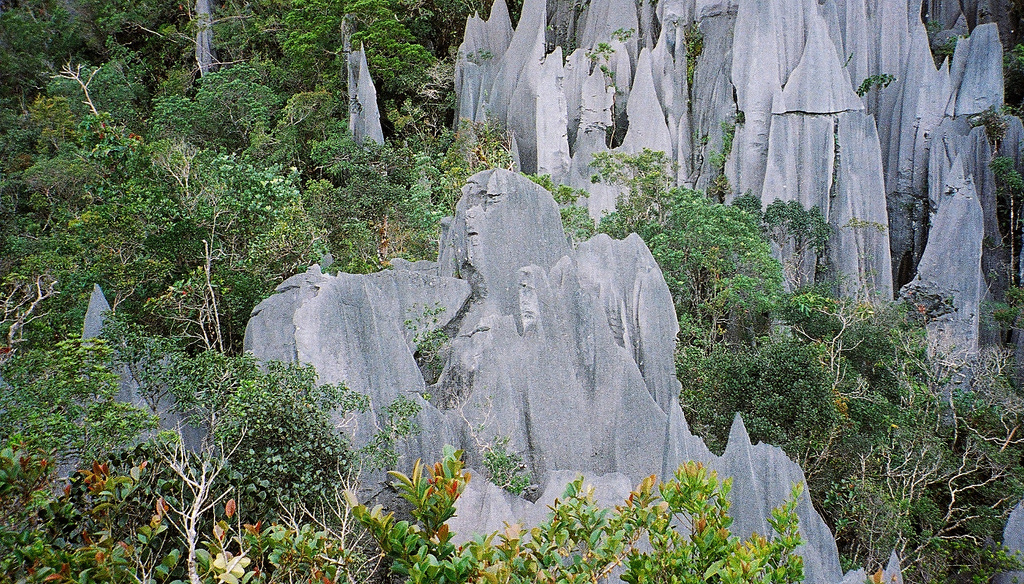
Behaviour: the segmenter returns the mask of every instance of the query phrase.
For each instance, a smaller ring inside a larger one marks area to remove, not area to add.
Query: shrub
[[[418,460],[409,476],[393,471],[395,489],[411,504],[413,521],[396,521],[393,513],[385,514],[380,506],[370,509],[355,503],[354,495],[348,494],[355,514],[394,563],[392,570],[412,583],[513,582],[543,580],[566,582],[593,582],[609,576],[616,566],[626,565],[625,582],[725,583],[730,582],[802,582],[803,560],[792,552],[802,542],[797,530],[795,507],[799,489],[794,487],[793,496],[768,519],[777,535],[770,540],[756,534],[744,542],[728,533],[732,520],[728,517],[730,481],[719,483],[717,476],[696,462],[682,465],[671,480],[655,488],[655,477],[646,478],[621,506],[606,510],[595,505],[593,488],[585,488],[582,477],[569,484],[562,498],[555,502],[546,521],[526,533],[520,525],[508,525],[504,531],[478,538],[462,546],[454,546],[446,521],[455,514],[455,503],[471,478],[464,470],[460,451],[448,450],[442,461],[425,468]]]

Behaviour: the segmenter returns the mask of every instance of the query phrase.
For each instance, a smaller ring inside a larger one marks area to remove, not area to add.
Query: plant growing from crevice
[[[422,406],[414,400],[404,396],[400,396],[382,409],[379,415],[380,421],[377,431],[371,439],[359,452],[363,468],[372,470],[394,468],[399,459],[397,447],[401,440],[418,434],[422,429],[417,421],[417,417],[422,410]]]
[[[973,116],[969,120],[972,127],[984,127],[988,141],[998,150],[999,145],[1002,141],[1009,127],[1009,122],[1000,110],[994,107],[990,107],[984,111]]]
[[[492,443],[486,446],[483,451],[483,464],[488,473],[488,480],[493,484],[515,495],[522,495],[530,485],[532,481],[532,477],[521,455],[508,449],[510,438],[506,436],[494,438]]]
[[[687,63],[687,86],[692,88],[693,85],[698,61],[702,54],[704,49],[704,35],[697,25],[691,25],[685,32],[686,51]]]
[[[725,172],[725,167],[728,157],[731,153],[739,116],[737,115],[736,121],[722,121],[720,125],[722,132],[722,146],[720,150],[712,152],[710,162],[715,176],[708,188],[708,196],[719,202],[724,202],[731,192],[731,186]]]
[[[858,96],[863,97],[869,93],[874,88],[882,89],[886,87],[896,80],[896,77],[887,73],[882,73],[880,74],[872,75],[864,79],[856,91]]]
[[[516,495],[522,495],[531,486],[532,476],[521,454],[508,448],[511,441],[509,436],[496,435],[486,438],[491,420],[492,397],[488,396],[484,405],[476,404],[478,408],[484,409],[481,420],[477,424],[472,423],[466,415],[463,404],[459,404],[458,411],[468,430],[484,466],[488,473],[488,478],[491,483]]]
[[[407,330],[412,333],[412,341],[415,346],[414,358],[427,386],[435,384],[443,369],[450,346],[451,340],[449,335],[440,325],[440,316],[445,312],[445,307],[437,303],[432,306],[423,307],[421,313],[405,321],[404,325]],[[416,309],[415,305],[412,310]]]

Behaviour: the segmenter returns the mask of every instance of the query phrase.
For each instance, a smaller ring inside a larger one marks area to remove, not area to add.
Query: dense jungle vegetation
[[[414,432],[415,404],[396,402],[371,445],[357,450],[333,427],[328,411],[366,409],[366,399],[342,386],[319,385],[311,369],[279,365],[262,368],[240,351],[249,311],[284,279],[331,254],[334,270],[368,274],[396,259],[433,259],[441,217],[451,214],[465,179],[481,169],[511,166],[508,135],[492,125],[457,124],[453,117],[454,56],[467,15],[488,9],[481,0],[227,0],[212,9],[213,64],[201,73],[195,56],[199,17],[189,3],[164,0],[0,0],[0,525],[0,582],[371,582],[532,582],[539,572],[555,581],[588,582],[620,563],[630,583],[676,574],[679,582],[793,582],[802,578],[792,504],[775,511],[775,537],[740,541],[728,534],[728,485],[698,465],[686,465],[659,486],[646,480],[625,506],[607,513],[575,482],[550,520],[528,537],[515,529],[457,547],[443,524],[468,479],[456,451],[439,463],[392,475],[410,508],[411,523],[362,507],[344,493],[361,472],[393,468],[396,442]],[[624,186],[620,210],[596,225],[567,205],[562,218],[577,241],[599,230],[619,237],[638,232],[659,262],[674,296],[681,327],[677,360],[686,417],[713,449],[722,450],[734,412],[741,412],[753,439],[778,444],[804,467],[813,502],[836,534],[844,564],[876,570],[894,549],[902,555],[907,581],[982,581],[1011,563],[997,547],[1006,514],[1024,495],[1024,397],[1011,350],[993,345],[973,360],[930,353],[917,307],[886,301],[870,303],[835,298],[828,280],[785,293],[800,265],[820,263],[831,232],[820,214],[777,202],[765,208],[747,195],[726,206],[700,192],[670,188],[672,169],[661,152],[607,156],[595,160],[599,179]],[[358,145],[349,137],[345,47],[363,44],[378,91],[386,143]],[[190,450],[176,434],[156,433],[153,413],[116,400],[121,375],[131,375],[152,404],[173,395],[181,416],[208,430],[220,447]],[[113,310],[102,339],[81,339],[84,313],[94,282],[106,291]],[[1015,287],[1005,303],[987,307],[990,336],[1008,339],[1018,321],[1024,293]],[[513,487],[517,454],[496,449],[489,478]],[[1009,96],[1024,95],[1024,46],[1007,58]],[[1024,197],[1024,181],[1010,168],[999,177],[1009,206]],[[771,257],[771,244],[794,241],[797,263],[783,266]],[[693,517],[693,532],[681,535],[668,524],[673,513]],[[579,196],[534,176],[565,204]],[[631,545],[648,536],[655,546],[641,553]]]

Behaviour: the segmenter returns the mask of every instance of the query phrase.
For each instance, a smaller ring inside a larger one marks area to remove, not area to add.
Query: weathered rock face
[[[662,150],[678,164],[677,185],[705,189],[713,184],[721,195],[722,173],[729,180],[725,200],[750,191],[767,205],[777,199],[819,208],[835,230],[822,272],[809,260],[795,284],[831,280],[839,293],[863,299],[885,300],[914,279],[927,246],[937,199],[954,158],[959,156],[981,202],[987,242],[982,264],[988,291],[997,300],[1006,288],[1008,259],[995,208],[995,186],[987,163],[1000,154],[1020,159],[1009,142],[995,150],[996,140],[977,128],[986,112],[1000,108],[1003,102],[1000,34],[1013,28],[996,4],[932,1],[919,8],[902,0],[677,0],[660,2],[652,9],[646,1],[594,0],[579,11],[567,0],[528,0],[513,33],[503,4],[497,4],[489,21],[469,19],[456,82],[461,115],[477,121],[492,118],[513,131],[523,171],[549,173],[575,187],[593,191],[587,203],[594,220],[613,210],[620,192],[612,186],[591,184],[590,160],[597,152]],[[953,56],[936,66],[931,44],[939,36],[960,38]],[[930,39],[921,14],[948,29]],[[779,258],[786,261],[793,251],[781,246]],[[482,51],[493,57],[486,65],[478,60]],[[573,49],[562,66],[561,52]]]
[[[190,425],[185,417],[176,410],[174,397],[170,395],[145,395],[140,390],[140,382],[133,372],[144,363],[129,363],[120,368],[119,389],[117,399],[149,412],[159,418],[159,430],[178,430],[185,447],[192,449],[199,449],[207,436],[207,430]],[[94,284],[84,321],[82,339],[98,338],[103,331],[104,323],[111,308],[99,284]],[[117,350],[117,340],[114,339],[114,349]],[[72,466],[68,471],[74,471]]]
[[[965,174],[962,160],[958,158],[951,169],[931,230],[931,235],[914,280],[903,288],[902,293],[928,317],[929,337],[942,351],[969,355],[977,352],[980,305],[984,292],[982,270],[982,244],[984,236],[984,214],[972,179]]]
[[[1024,551],[1024,506],[1019,503],[1011,513],[1004,529],[1002,543],[1009,554],[1014,555],[1020,560]],[[1024,571],[1014,571],[997,574],[994,579],[995,584],[1012,584],[1024,582]]]
[[[538,524],[554,499],[579,472],[599,487],[599,498],[609,505],[622,500],[643,476],[669,476],[683,461],[700,460],[734,480],[732,509],[738,534],[769,533],[768,513],[789,495],[792,483],[805,480],[800,468],[775,447],[751,444],[741,420],[737,419],[725,454],[716,458],[690,430],[677,401],[680,386],[674,375],[673,355],[678,324],[667,285],[647,247],[636,234],[618,242],[602,234],[572,249],[562,229],[557,206],[549,193],[524,177],[500,169],[476,174],[465,187],[454,218],[446,220],[438,263],[394,261],[392,269],[369,275],[324,275],[316,267],[287,281],[255,309],[246,331],[245,348],[260,358],[313,364],[323,382],[341,382],[370,397],[372,411],[355,419],[354,440],[364,444],[381,423],[385,408],[401,395],[420,404],[420,434],[400,445],[406,466],[417,458],[437,459],[446,443],[466,450],[470,465],[483,469],[481,445],[507,440],[507,449],[523,454],[527,469],[543,488],[535,501],[515,497],[479,478],[470,484],[451,527],[463,537],[499,528],[505,520]],[[798,505],[809,582],[838,582],[841,577],[835,541],[805,494]],[[409,326],[426,309],[431,316],[428,328],[443,328],[451,338],[438,381],[428,386],[415,360],[418,339]]]
[[[91,294],[84,322],[82,336],[83,340],[97,337],[101,334],[105,315],[111,308],[102,291],[98,284],[94,284],[93,290]]]
[[[382,144],[384,140],[376,96],[376,90],[370,75],[364,51],[361,49],[351,52],[348,56],[347,66],[349,95],[349,130],[357,144],[362,144],[366,139]]]

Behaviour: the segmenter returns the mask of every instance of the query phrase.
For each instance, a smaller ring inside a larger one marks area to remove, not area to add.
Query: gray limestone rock
[[[950,73],[953,90],[947,105],[946,115],[950,117],[977,114],[991,108],[999,109],[1003,104],[1003,69],[1002,46],[1000,42],[998,28],[994,22],[976,27],[969,37],[959,41],[950,66]]]
[[[853,90],[848,73],[842,66],[833,44],[828,38],[824,20],[820,18],[809,18],[807,40],[800,60],[789,76],[782,91],[773,102],[772,114],[795,113],[824,114],[863,110],[863,104]]]
[[[478,478],[469,485],[451,525],[462,538],[499,529],[506,520],[534,525],[543,520],[548,506],[581,471],[596,488],[598,502],[608,506],[622,500],[643,476],[672,473],[682,461],[699,460],[734,480],[733,509],[738,534],[768,533],[766,514],[789,495],[792,483],[804,480],[800,468],[775,447],[751,444],[740,420],[735,424],[726,454],[716,458],[689,429],[678,403],[672,358],[678,323],[665,280],[644,243],[635,235],[619,242],[602,235],[571,249],[567,244],[551,194],[520,175],[496,169],[475,175],[465,189],[454,219],[444,224],[440,263],[395,261],[393,269],[369,275],[324,275],[315,270],[290,280],[254,311],[245,344],[257,357],[292,354],[294,360],[314,365],[323,382],[342,382],[371,397],[373,412],[346,421],[358,445],[380,424],[381,407],[403,394],[423,408],[416,421],[424,431],[401,446],[406,466],[414,458],[435,459],[444,443],[465,449],[469,463],[479,469],[483,461],[479,445],[507,439],[507,448],[523,455],[528,470],[543,488],[536,503],[514,497]],[[425,306],[443,307],[437,326],[454,333],[440,380],[428,390],[414,360],[415,340],[404,323]],[[809,582],[838,582],[839,564],[834,541],[804,495],[798,506]]]
[[[736,17],[736,6],[729,2],[698,2],[699,27],[703,35],[704,48],[697,62],[691,92],[691,101],[702,106],[693,109],[692,132],[694,136],[693,169],[688,184],[704,191],[721,170],[715,168],[712,153],[723,150],[724,133],[722,122],[734,119],[736,114],[730,70],[732,61],[733,27]]]
[[[903,584],[902,571],[899,558],[894,549],[883,571],[883,581],[889,584]]]
[[[546,8],[543,0],[527,0],[523,5],[521,16],[511,37],[509,45],[499,62],[491,86],[485,89],[488,93],[484,107],[486,113],[513,131],[521,134],[532,130],[532,121],[522,127],[515,127],[511,121],[510,110],[513,106],[518,88],[528,66],[538,66],[544,55]],[[521,135],[516,140],[531,139],[536,137]]]
[[[970,355],[977,352],[980,304],[984,296],[981,270],[984,217],[971,176],[965,176],[963,161],[958,157],[954,162],[946,181],[946,189],[933,219],[928,241],[914,280],[902,289],[901,294],[927,314],[930,319],[927,326],[930,342],[942,353]]]
[[[773,98],[782,86],[778,56],[778,39],[775,33],[774,3],[755,0],[741,0],[738,5],[732,67],[732,81],[736,89],[737,109],[744,113],[744,124],[737,124],[732,153],[731,180],[740,193],[748,192],[760,193],[763,186],[768,153],[769,131]]]
[[[615,89],[608,85],[604,74],[596,68],[584,81],[582,89],[579,130],[566,182],[573,188],[586,190],[589,194],[586,202],[590,215],[595,221],[599,221],[603,214],[614,211],[620,189],[611,185],[591,182],[594,171],[590,165],[594,154],[607,151],[606,140],[607,130],[612,126],[612,111]]]
[[[788,458],[780,448],[764,444],[751,445],[741,417],[737,414],[730,432],[728,444],[721,458],[710,465],[723,477],[730,477],[734,480],[731,496],[736,506],[742,509],[735,512],[732,530],[743,538],[752,533],[767,534],[772,532],[767,520],[773,508],[783,503],[795,484],[807,484],[800,466]],[[814,509],[806,489],[798,500],[797,512],[800,519],[800,531],[805,542],[797,551],[804,557],[806,582],[838,582],[842,576],[836,544],[828,527]]]
[[[591,68],[592,62],[583,49],[577,49],[567,56],[563,71],[563,91],[565,99],[568,128],[567,135],[571,155],[575,153],[575,146],[580,127],[585,99],[584,94],[584,88],[591,74]]]
[[[524,526],[537,526],[546,519],[556,498],[561,499],[568,484],[582,476],[584,489],[593,488],[595,503],[603,508],[622,504],[635,487],[629,477],[617,472],[600,475],[570,471],[560,471],[551,474],[537,500],[532,502],[516,497],[486,481],[478,472],[473,474],[480,477],[470,481],[465,491],[456,503],[456,515],[447,522],[450,530],[455,533],[455,543],[460,544],[471,540],[473,534],[504,532],[505,524],[518,524]]]
[[[415,264],[399,263],[396,269],[368,275],[340,274],[336,276],[325,275],[314,269],[289,279],[278,288],[278,293],[263,301],[254,310],[246,331],[245,350],[264,360],[272,359],[313,365],[322,383],[342,383],[370,398],[372,411],[345,421],[358,446],[364,444],[380,425],[381,411],[401,396],[419,403],[422,409],[417,422],[434,430],[414,437],[404,448],[418,456],[439,456],[443,444],[455,442],[441,415],[420,396],[426,391],[424,380],[414,358],[415,340],[409,323],[424,330],[446,326],[458,316],[469,296],[469,285],[466,281],[436,276],[436,265],[429,270]]]
[[[674,374],[674,346],[679,329],[673,308],[672,298],[661,271],[650,252],[638,235],[634,234],[619,242],[601,234],[578,246],[576,254],[582,287],[599,299],[617,344],[627,349],[643,375],[649,392],[662,410],[668,412],[681,387]]]
[[[175,401],[172,395],[143,395],[140,391],[140,383],[132,371],[145,364],[141,363],[132,363],[119,366],[115,369],[119,375],[117,401],[128,403],[159,417],[159,430],[174,430],[178,431],[186,447],[197,450],[206,438],[206,429],[193,427],[187,423],[186,417],[175,411]],[[98,283],[94,285],[86,313],[82,339],[98,338],[102,332],[104,321],[111,309]],[[116,350],[118,340],[114,339],[113,345]]]
[[[101,334],[106,313],[110,312],[111,308],[102,291],[98,284],[94,284],[93,290],[91,294],[84,321],[82,336],[83,340],[97,337]]]
[[[631,154],[639,154],[644,148],[672,155],[672,140],[655,87],[650,51],[646,48],[641,51],[637,64],[636,74],[626,108],[627,115],[631,122],[619,150]]]
[[[492,6],[489,18],[485,21],[475,14],[467,20],[463,42],[459,48],[455,69],[456,123],[464,119],[480,122],[486,121],[485,105],[494,77],[511,40],[512,28],[507,6],[503,0],[495,0]]]
[[[762,205],[766,206],[777,200],[798,202],[805,208],[817,207],[826,218],[831,216],[829,209],[835,163],[837,121],[830,115],[782,114],[773,116],[770,135],[767,168],[761,197]],[[783,264],[786,286],[797,287],[815,281],[815,259],[812,252],[801,258],[794,255],[794,249],[775,250]]]
[[[214,64],[212,13],[213,12],[210,0],[195,0],[195,19],[196,31],[195,42],[196,46],[195,55],[200,74],[204,76],[211,71]]]
[[[366,139],[382,144],[384,142],[376,96],[376,89],[370,76],[364,50],[352,51],[348,56],[349,125],[349,129],[357,144],[362,144]]]
[[[1015,555],[1019,559],[1024,559],[1024,523],[1024,506],[1019,503],[1011,512],[1004,528],[1002,546],[1011,554]],[[1013,571],[997,574],[993,580],[994,584],[1018,584],[1024,581],[1024,571]]]
[[[652,69],[656,92],[664,113],[672,143],[672,155],[678,166],[676,181],[679,185],[688,184],[692,169],[693,138],[691,130],[690,93],[687,78],[687,69],[688,57],[686,51],[685,28],[679,21],[664,23],[657,45],[651,52]]]
[[[845,297],[877,302],[887,302],[893,298],[892,269],[888,233],[889,224],[878,140],[873,118],[862,112],[846,112],[838,116],[837,142],[841,145],[837,157],[836,175],[827,215],[829,222],[836,230],[830,243],[830,263],[839,278],[839,291]]]
[[[609,43],[615,40],[623,41],[623,48],[629,56],[630,66],[635,65],[638,55],[638,39],[640,30],[636,5],[632,0],[607,0],[602,2],[592,2],[587,14],[586,24],[578,38],[577,46],[587,49],[595,49],[599,43]],[[618,31],[631,31],[628,39],[614,39],[612,35]]]
[[[502,170],[480,172],[470,178],[457,205],[455,219],[447,235],[454,252],[454,273],[446,273],[442,267],[442,275],[462,278],[472,284],[474,296],[494,306],[500,314],[514,314],[518,303],[518,284],[515,273],[523,266],[536,265],[548,268],[571,252],[561,225],[559,208],[546,190],[517,174]]]
[[[555,184],[559,184],[568,172],[570,162],[567,124],[567,102],[562,88],[563,74],[562,53],[559,47],[555,51],[545,57],[541,65],[534,99],[535,106],[536,166],[535,173],[539,175],[550,175]]]

